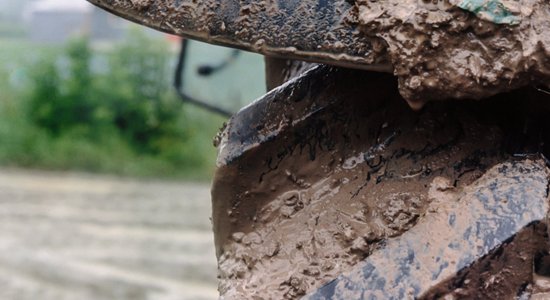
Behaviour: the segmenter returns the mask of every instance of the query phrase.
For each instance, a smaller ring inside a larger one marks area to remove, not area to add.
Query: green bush
[[[75,40],[69,44],[66,50],[66,56],[68,64],[65,68],[66,73],[62,78],[55,59],[46,59],[40,62],[37,67],[31,70],[31,80],[34,84],[29,101],[29,118],[37,125],[47,130],[54,135],[58,135],[71,128],[80,125],[94,126],[93,110],[99,103],[93,104],[92,77],[90,70],[90,65],[91,52],[85,40]]]
[[[133,32],[124,43],[112,50],[98,54],[92,52],[86,39],[72,40],[61,54],[44,56],[39,63],[29,69],[30,92],[19,95],[24,100],[14,103],[0,103],[0,114],[4,117],[0,123],[0,164],[55,169],[74,169],[139,176],[187,177],[204,178],[212,170],[215,153],[210,141],[222,119],[192,108],[184,109],[172,90],[169,66],[170,54],[165,43],[151,38],[140,32]],[[102,60],[108,62],[107,67],[97,71],[93,65]]]

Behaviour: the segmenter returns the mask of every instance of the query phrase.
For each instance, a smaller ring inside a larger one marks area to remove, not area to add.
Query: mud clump
[[[395,230],[397,233],[408,229],[414,225],[416,220],[420,217],[421,213],[423,213],[422,206],[426,201],[422,195],[407,193],[402,193],[398,192],[387,196],[387,201],[382,201],[377,204],[378,208],[382,213],[382,218],[387,225],[389,229]]]
[[[548,58],[550,54],[550,36],[547,32],[550,27],[550,4],[545,0],[501,1],[492,1],[500,4],[501,15],[491,15],[492,11],[475,14],[465,9],[471,1],[443,0],[385,0],[381,1],[357,0],[346,21],[358,26],[363,34],[379,40],[378,52],[386,52],[394,67],[394,73],[399,79],[399,88],[402,96],[407,99],[413,108],[420,108],[426,101],[453,98],[480,99],[531,84],[535,85],[540,84],[548,86],[550,79],[550,64]]]

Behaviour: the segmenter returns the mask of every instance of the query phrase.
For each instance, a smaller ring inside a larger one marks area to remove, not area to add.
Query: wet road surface
[[[78,174],[0,170],[0,299],[9,300],[40,299],[44,300],[81,299],[137,300],[144,299],[216,299],[216,265],[210,221],[210,193],[208,184],[140,181]]]

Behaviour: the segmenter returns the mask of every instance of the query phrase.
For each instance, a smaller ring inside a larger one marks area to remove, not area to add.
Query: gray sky
[[[2,9],[2,11],[8,11],[10,12],[19,11],[27,4],[33,1],[31,0],[0,0],[0,9]]]

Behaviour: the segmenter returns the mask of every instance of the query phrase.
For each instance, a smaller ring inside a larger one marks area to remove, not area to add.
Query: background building
[[[30,40],[34,42],[51,43],[63,43],[72,36],[88,34],[93,40],[118,40],[123,34],[125,23],[120,19],[101,10],[84,1],[64,0],[41,0],[30,2],[24,9],[23,14],[28,33]]]

